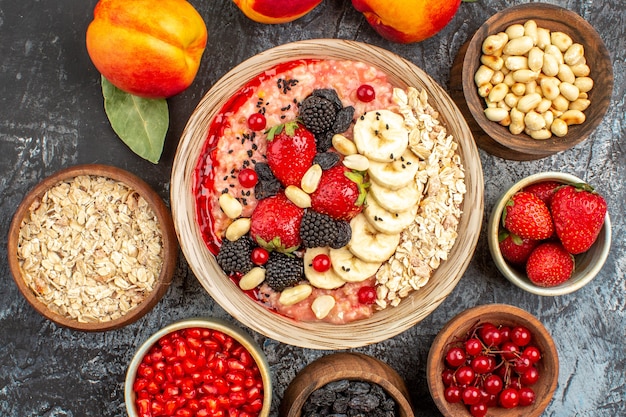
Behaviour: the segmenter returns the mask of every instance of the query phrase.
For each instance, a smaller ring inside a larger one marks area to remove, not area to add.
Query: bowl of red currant
[[[139,347],[129,365],[125,381],[125,400],[128,417],[179,416],[207,416],[230,415],[257,417],[266,417],[270,415],[272,388],[270,370],[264,353],[251,336],[238,327],[222,320],[211,318],[185,319],[171,324],[154,333]]]
[[[429,389],[434,402],[444,416],[463,416],[482,417],[487,416],[540,416],[550,402],[558,383],[558,354],[554,343],[548,331],[536,317],[521,308],[503,304],[489,304],[475,307],[462,312],[449,321],[437,335],[430,349],[427,364],[427,377]]]

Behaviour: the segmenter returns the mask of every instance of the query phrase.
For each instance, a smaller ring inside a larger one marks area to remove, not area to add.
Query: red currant
[[[531,340],[531,335],[530,331],[526,328],[522,326],[516,326],[511,331],[511,341],[521,347],[525,346],[529,344]]]
[[[502,326],[499,328],[502,340],[502,343],[510,341],[510,338],[511,328],[507,326]]]
[[[444,386],[448,387],[452,385],[453,385],[454,381],[454,373],[455,372],[450,369],[445,369],[442,373],[442,379]]]
[[[532,385],[536,383],[539,379],[539,371],[535,367],[531,365],[522,375],[521,373],[520,381],[522,384],[527,385]]]
[[[454,368],[458,367],[463,364],[466,360],[466,354],[464,350],[459,347],[452,347],[447,353],[445,359],[450,366]]]
[[[476,374],[486,374],[492,371],[495,367],[495,361],[491,357],[484,355],[479,355],[472,359],[471,364],[472,368]]]
[[[467,354],[471,356],[475,356],[481,353],[482,351],[482,345],[479,339],[477,338],[469,338],[465,343],[465,349]]]
[[[511,360],[515,359],[519,354],[519,346],[511,342],[504,342],[501,346],[500,351],[501,349],[501,354],[504,359]]]
[[[462,399],[462,394],[461,389],[457,386],[449,386],[451,387],[447,387],[444,391],[444,397],[448,403],[457,403],[461,401]]]
[[[530,361],[527,357],[523,357],[516,358],[514,361],[513,365],[513,369],[520,375],[527,371],[532,365]]]
[[[460,366],[455,373],[455,377],[458,384],[463,385],[467,385],[471,384],[474,380],[475,376],[475,372],[473,370],[470,366]]]
[[[502,338],[499,330],[494,326],[493,327],[489,327],[485,329],[481,332],[482,334],[482,339],[485,344],[490,347],[496,347],[500,345],[502,341]]]
[[[541,358],[541,353],[539,349],[537,347],[533,346],[527,346],[522,353],[522,356],[527,357],[533,364],[538,362]]]
[[[255,170],[250,168],[247,168],[240,170],[238,176],[238,180],[242,187],[249,188],[253,187],[257,184],[258,180],[258,176]]]
[[[473,386],[468,386],[463,390],[462,395],[462,399],[464,404],[469,405],[477,404],[481,399],[481,392],[477,387]]]
[[[356,92],[358,100],[362,101],[363,102],[370,102],[374,100],[376,95],[374,89],[371,85],[367,84],[362,84],[362,85],[358,87],[357,92]]]
[[[358,290],[357,294],[359,303],[369,305],[375,303],[377,296],[375,287],[370,286],[363,286]]]
[[[260,247],[256,247],[252,250],[251,254],[251,258],[252,262],[256,265],[263,265],[268,262],[269,256],[269,252],[264,248]]]
[[[488,394],[498,394],[503,388],[503,382],[501,378],[497,375],[491,374],[484,379],[483,386],[485,390]]]
[[[247,123],[249,128],[254,131],[258,131],[263,130],[266,126],[266,119],[264,115],[260,113],[254,113],[248,117]]]
[[[519,390],[519,405],[521,406],[525,406],[532,405],[535,401],[536,397],[535,393],[533,389],[528,387],[524,387]]]
[[[329,256],[323,253],[315,256],[312,261],[312,266],[315,271],[320,272],[325,272],[329,270],[331,266],[331,262]]]
[[[517,389],[511,388],[506,388],[500,393],[499,398],[499,404],[503,407],[508,409],[516,407],[519,403],[519,393]]]
[[[488,409],[487,405],[483,403],[477,403],[479,404],[474,404],[469,407],[469,410],[472,417],[482,417],[486,416]]]

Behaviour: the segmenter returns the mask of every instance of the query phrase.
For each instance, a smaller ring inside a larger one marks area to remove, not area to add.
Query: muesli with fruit
[[[404,297],[425,285],[435,269],[446,259],[455,241],[465,189],[464,172],[456,141],[439,121],[438,113],[430,106],[426,92],[410,87],[405,90],[392,86],[385,73],[368,64],[356,61],[307,59],[287,62],[264,72],[240,89],[223,107],[210,126],[208,137],[195,171],[194,186],[197,220],[208,248],[214,253],[218,264],[249,296],[280,314],[302,321],[322,321],[339,324],[369,317],[378,310],[398,305]]]

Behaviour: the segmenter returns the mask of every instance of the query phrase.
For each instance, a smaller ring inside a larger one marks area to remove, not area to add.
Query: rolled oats
[[[425,286],[432,274],[447,257],[457,237],[457,228],[461,214],[460,206],[466,193],[464,168],[457,150],[458,145],[438,119],[438,112],[428,104],[428,97],[426,91],[409,87],[406,91],[395,88],[393,98],[405,120],[405,124],[409,129],[409,147],[420,159],[420,167],[415,179],[419,188],[424,190],[424,195],[419,204],[419,208],[414,222],[402,232],[400,242],[395,253],[377,272],[377,306],[385,309],[388,305],[395,306],[413,291]]]
[[[113,320],[123,316],[142,302],[153,289],[163,264],[163,246],[162,233],[156,215],[145,199],[124,184],[106,177],[83,175],[59,183],[51,188],[39,199],[33,203],[21,224],[18,243],[18,257],[23,279],[39,299],[56,313],[79,322],[101,322]]]

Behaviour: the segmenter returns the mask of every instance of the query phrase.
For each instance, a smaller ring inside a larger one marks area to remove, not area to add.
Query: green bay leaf
[[[166,99],[149,99],[136,96],[123,91],[111,84],[106,78],[102,77],[102,88],[105,111],[113,129],[123,142],[134,152],[141,157],[155,164],[159,162],[169,124],[169,113]]]

